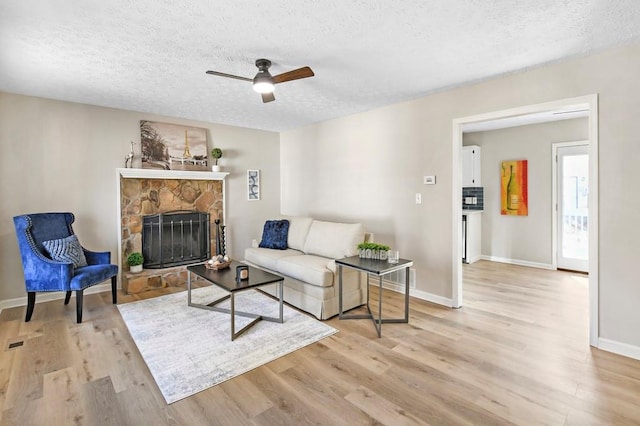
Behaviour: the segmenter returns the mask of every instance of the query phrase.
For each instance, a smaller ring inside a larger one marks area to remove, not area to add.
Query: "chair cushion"
[[[286,220],[269,220],[265,222],[263,230],[262,239],[259,245],[260,248],[265,248],[283,250],[287,250],[287,240],[289,228],[289,221],[285,219]]]
[[[308,234],[304,249],[304,253],[326,257],[332,259],[339,259],[357,254],[357,245],[364,240],[364,226],[361,224],[352,224],[328,222],[318,221],[314,220]]]
[[[78,268],[74,271],[74,275],[69,284],[69,290],[81,290],[93,285],[98,284],[118,274],[118,266],[111,264],[101,264],[99,265],[90,265]]]
[[[304,247],[307,236],[312,223],[313,219],[309,217],[287,216],[282,216],[283,219],[289,220],[289,230],[287,242],[288,247],[297,250],[304,251]]]
[[[73,263],[75,269],[76,268],[87,266],[87,262],[82,248],[75,234],[73,234],[67,237],[59,239],[43,241],[43,245],[51,257],[51,259],[58,262]]]

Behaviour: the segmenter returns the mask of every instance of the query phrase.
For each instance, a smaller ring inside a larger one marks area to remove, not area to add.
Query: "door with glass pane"
[[[588,229],[589,225],[588,208],[589,186],[588,177],[589,173],[588,145],[574,145],[570,146],[558,146],[557,152],[557,268],[588,272]]]

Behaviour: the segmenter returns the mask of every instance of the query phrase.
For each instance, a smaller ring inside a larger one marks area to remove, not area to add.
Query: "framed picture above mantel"
[[[208,160],[207,135],[207,129],[145,120],[140,120],[141,142],[141,157],[143,169],[198,171],[210,171]]]

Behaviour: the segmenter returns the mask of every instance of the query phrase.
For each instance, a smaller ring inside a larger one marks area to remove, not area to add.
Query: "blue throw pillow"
[[[52,260],[60,262],[73,263],[75,269],[76,268],[87,266],[87,262],[82,247],[75,234],[68,237],[54,240],[44,241],[43,245],[49,254]]]
[[[262,239],[258,247],[265,248],[284,250],[287,249],[287,244],[289,225],[289,220],[269,220],[265,222],[263,230]]]

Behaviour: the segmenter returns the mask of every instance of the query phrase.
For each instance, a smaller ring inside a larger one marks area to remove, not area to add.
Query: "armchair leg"
[[[35,304],[36,294],[36,292],[28,292],[28,301],[26,314],[25,318],[25,322],[29,322],[31,319],[33,312]]]
[[[83,290],[77,290],[76,293],[76,305],[77,319],[77,323],[82,323],[82,319],[83,299]]]
[[[72,291],[67,291],[66,294],[64,304],[67,305],[68,305],[69,302],[72,294]]]
[[[113,304],[117,304],[117,276],[113,276],[111,279],[112,285],[112,302]]]

